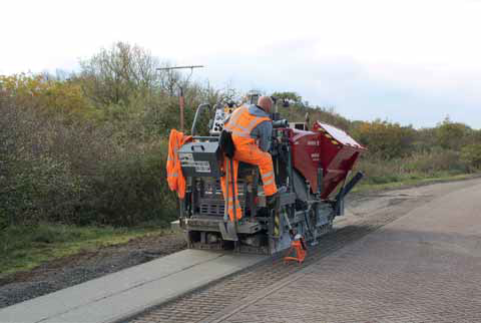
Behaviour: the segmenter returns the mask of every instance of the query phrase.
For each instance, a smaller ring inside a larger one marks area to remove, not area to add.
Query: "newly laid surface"
[[[132,323],[253,322],[342,322],[363,323],[394,322],[481,322],[480,297],[481,270],[479,262],[480,238],[480,213],[481,179],[444,183],[364,194],[351,195],[346,216],[338,218],[335,225],[336,231],[322,238],[317,246],[311,247],[305,263],[300,266],[294,263],[285,265],[280,258],[266,262],[171,302],[157,306],[128,321]]]
[[[367,322],[379,322],[464,322],[468,323],[481,322],[481,184],[442,196],[413,211],[353,244],[332,254],[251,297],[246,301],[234,305],[204,321],[206,322]]]

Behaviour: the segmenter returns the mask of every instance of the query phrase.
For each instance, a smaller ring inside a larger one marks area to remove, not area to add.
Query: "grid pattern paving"
[[[254,297],[241,307],[229,311],[218,319],[208,320],[208,322],[238,323],[243,322],[344,322],[388,323],[401,322],[423,322],[427,323],[460,322],[472,323],[481,322],[481,258],[438,250],[429,252],[429,259],[412,259],[403,264],[395,260],[401,257],[393,253],[390,257],[386,255],[386,249],[390,247],[377,242],[371,242],[328,257],[302,272],[295,275],[285,283],[265,294]],[[380,252],[381,247],[383,261],[376,261]],[[433,264],[433,260],[439,262],[433,266],[427,266],[427,262]]]
[[[230,307],[205,321],[230,323],[249,322],[320,322],[339,323],[355,322],[368,323],[416,322],[420,323],[481,322],[481,219],[479,215],[481,186],[477,186],[468,190],[453,193],[415,210],[401,219],[330,255],[282,281],[240,303]]]
[[[297,273],[338,250],[360,239],[370,233],[402,216],[406,210],[400,205],[391,207],[388,213],[384,211],[373,214],[358,222],[354,225],[346,226],[322,238],[317,246],[310,248],[307,258],[303,265],[292,263],[285,265],[280,257],[262,263],[213,284],[205,288],[193,292],[175,300],[155,307],[131,319],[129,323],[196,322],[209,321],[227,309],[238,306],[235,304],[244,304],[255,297],[260,292],[267,291],[273,286],[284,279],[293,280]],[[408,200],[403,204],[409,203],[413,206],[425,204],[430,197],[425,197],[414,200]],[[256,314],[243,322],[255,321]],[[269,319],[265,322],[275,322],[273,318],[261,318],[259,319]],[[289,318],[289,322],[296,322]]]

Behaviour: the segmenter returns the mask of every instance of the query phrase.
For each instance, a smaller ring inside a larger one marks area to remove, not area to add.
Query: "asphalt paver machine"
[[[345,132],[333,126],[316,121],[308,131],[307,123],[300,127],[298,122],[294,124],[280,118],[278,113],[273,114],[273,129],[270,153],[272,155],[277,186],[286,188],[279,195],[278,203],[274,208],[267,206],[257,166],[240,163],[238,174],[238,199],[242,208],[242,219],[231,221],[227,215],[220,183],[222,174],[223,156],[219,143],[224,118],[233,112],[233,105],[218,104],[212,108],[207,104],[202,104],[197,109],[191,132],[193,139],[180,148],[179,155],[183,174],[186,178],[187,186],[185,198],[181,202],[179,224],[191,249],[232,249],[248,253],[274,254],[290,247],[293,237],[302,235],[307,243],[315,244],[318,238],[332,229],[334,218],[343,215],[345,197],[363,176],[362,173],[351,174],[355,163],[364,148]],[[205,110],[210,111],[213,116],[210,122],[210,131],[208,136],[196,136],[196,128],[199,117]]]

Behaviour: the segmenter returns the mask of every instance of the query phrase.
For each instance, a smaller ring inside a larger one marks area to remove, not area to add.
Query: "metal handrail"
[[[210,104],[206,103],[202,103],[204,104],[200,104],[196,111],[193,122],[191,130],[191,135],[194,136],[195,136],[196,130],[196,126],[200,115],[206,107],[207,107],[211,108]]]

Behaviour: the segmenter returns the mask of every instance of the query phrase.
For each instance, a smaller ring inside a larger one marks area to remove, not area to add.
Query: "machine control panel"
[[[215,113],[212,125],[210,132],[211,135],[219,135],[222,131],[224,126],[224,122],[232,113],[235,109],[237,107],[233,104],[228,104],[224,105],[220,105],[216,106],[215,111]]]

